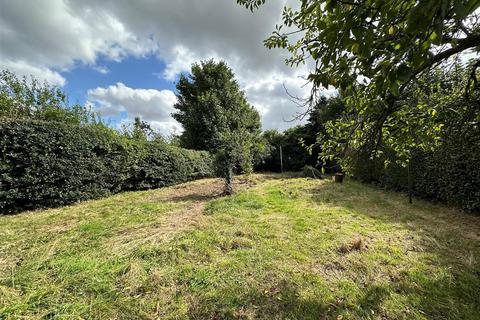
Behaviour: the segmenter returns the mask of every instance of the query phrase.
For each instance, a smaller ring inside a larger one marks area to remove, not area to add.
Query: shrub
[[[9,213],[44,207],[55,207],[83,200],[96,198],[126,190],[137,190],[161,187],[213,175],[212,157],[206,152],[187,150],[155,142],[131,140],[107,128],[95,126],[77,126],[60,123],[26,120],[18,121],[0,121],[0,213]]]

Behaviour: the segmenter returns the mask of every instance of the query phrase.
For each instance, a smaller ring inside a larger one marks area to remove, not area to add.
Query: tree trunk
[[[412,202],[413,186],[411,172],[411,162],[409,159],[407,170],[408,187],[408,191],[409,203],[412,204],[413,200]]]
[[[281,169],[281,173],[283,173],[283,156],[282,147],[280,144],[280,161]]]
[[[233,178],[233,171],[231,166],[229,164],[225,169],[225,183],[224,192],[226,195],[230,195],[233,194],[233,188],[232,184]]]

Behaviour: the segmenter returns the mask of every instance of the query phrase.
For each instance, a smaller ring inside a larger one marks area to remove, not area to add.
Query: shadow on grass
[[[273,287],[262,290],[258,287],[245,288],[245,292],[238,292],[233,293],[229,288],[218,292],[218,299],[214,299],[207,303],[191,304],[188,313],[191,319],[321,319],[327,314],[331,312],[331,307],[326,303],[318,299],[306,298],[302,298],[297,285],[284,279]]]
[[[174,195],[169,197],[169,201],[176,202],[206,202],[220,197],[223,196],[223,192],[215,192],[217,193],[205,194],[196,194],[192,193],[190,194],[186,194]]]
[[[383,286],[375,288],[372,284],[366,282],[363,296],[357,300],[358,304],[375,310],[387,296],[393,294],[398,296],[406,306],[413,306],[414,310],[406,309],[405,318],[466,319],[479,319],[480,315],[480,217],[451,208],[421,200],[414,200],[414,204],[409,204],[407,197],[400,193],[389,192],[374,186],[367,185],[354,181],[348,181],[344,184],[328,183],[306,190],[308,195],[314,203],[336,207],[352,214],[352,219],[357,216],[375,220],[393,232],[404,229],[411,243],[403,248],[401,241],[392,244],[401,250],[400,257],[403,270],[384,269],[390,276],[389,281],[383,281]],[[388,231],[382,230],[382,232],[388,236]],[[362,235],[368,236],[368,231]]]
[[[216,291],[216,296],[209,301],[205,301],[190,304],[188,313],[191,319],[313,319],[368,319],[375,314],[380,314],[380,302],[390,294],[387,288],[377,285],[373,285],[366,287],[363,293],[354,300],[350,300],[340,295],[329,295],[307,294],[303,288],[290,280],[283,279],[271,287],[254,286],[232,292],[231,287]],[[271,283],[272,279],[268,279],[264,284]]]

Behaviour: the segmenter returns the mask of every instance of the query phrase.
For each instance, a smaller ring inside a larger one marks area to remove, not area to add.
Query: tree
[[[221,173],[226,182],[225,193],[230,194],[232,190],[231,181],[235,168],[240,168],[244,171],[251,170],[252,152],[256,138],[260,132],[260,118],[258,112],[246,102],[245,93],[241,91],[232,71],[223,61],[219,62],[211,60],[192,65],[191,75],[182,75],[176,87],[178,92],[177,97],[178,101],[174,106],[177,111],[172,116],[183,125],[184,131],[180,137],[180,144],[186,148],[209,151],[216,154]]]
[[[252,133],[245,128],[241,127],[235,130],[226,130],[220,133],[219,134],[219,148],[215,153],[215,161],[217,169],[217,173],[224,178],[224,193],[230,196],[233,192],[233,176],[235,168],[241,167],[247,172],[252,172],[252,154],[253,140]]]
[[[391,123],[396,123],[395,131],[411,135],[416,133],[416,128],[401,122],[402,97],[411,84],[434,67],[461,53],[471,49],[478,49],[480,45],[480,14],[477,10],[480,4],[479,0],[361,0],[302,0],[297,9],[285,8],[283,14],[283,22],[264,43],[269,48],[286,48],[292,55],[286,62],[293,65],[312,61],[315,67],[308,77],[313,86],[311,97],[305,102],[310,108],[316,104],[320,87],[337,87],[345,98],[347,116],[339,119],[331,131],[335,134],[337,147],[325,155],[339,154],[344,157],[356,150],[376,154],[381,141],[392,139],[388,129]],[[478,90],[477,69],[480,65],[480,59],[470,63],[470,78],[464,83],[467,94]],[[266,0],[236,0],[252,10],[263,4]],[[414,142],[404,138],[399,153],[409,149]],[[410,112],[415,112],[416,106],[411,106]]]
[[[136,140],[142,140],[146,141],[147,140],[149,136],[153,134],[153,131],[149,123],[145,121],[142,121],[140,117],[135,117],[134,120],[132,134],[132,138]]]
[[[260,120],[258,112],[248,104],[244,94],[240,89],[232,71],[223,61],[219,62],[211,60],[192,65],[191,75],[181,75],[180,79],[176,86],[178,92],[177,96],[178,102],[173,106],[177,110],[173,115],[174,119],[181,123],[184,129],[180,137],[181,143],[183,147],[191,149],[214,151],[219,147],[223,140],[221,134],[226,131],[233,131],[243,127],[250,132],[256,132],[260,130]]]
[[[319,98],[309,112],[308,117],[308,121],[306,126],[308,129],[310,136],[314,136],[319,132],[325,132],[325,124],[330,121],[334,121],[343,115],[345,111],[345,105],[341,96],[337,95],[329,97],[323,96]]]
[[[255,154],[254,163],[255,170],[262,171],[275,171],[279,172],[281,170],[280,163],[279,147],[283,145],[283,141],[284,137],[282,133],[275,129],[269,129],[262,132],[261,136],[258,150]]]
[[[121,134],[130,139],[135,140],[139,142],[154,142],[163,145],[168,144],[167,140],[158,129],[154,129],[148,121],[142,120],[140,116],[135,116],[133,122],[127,122],[122,124],[120,130]]]
[[[326,136],[330,139],[322,139],[322,147],[326,154],[333,154],[342,152],[340,162],[347,171],[360,159],[371,158],[382,158],[385,152],[394,154],[394,161],[405,167],[409,165],[414,151],[430,152],[438,147],[443,137],[451,126],[452,119],[459,120],[465,130],[474,132],[475,126],[466,124],[478,124],[480,117],[480,111],[479,90],[472,91],[467,97],[464,93],[471,74],[471,66],[457,62],[452,64],[443,64],[436,68],[424,72],[414,81],[409,82],[399,96],[395,100],[395,110],[390,114],[386,115],[379,127],[382,131],[375,135],[376,139],[372,139],[372,132],[379,123],[371,121],[363,123],[362,129],[354,130],[358,114],[345,114],[336,120],[326,124]],[[342,150],[338,150],[340,145],[344,146]]]
[[[50,85],[46,82],[42,84],[34,77],[18,79],[15,74],[7,70],[0,71],[0,117],[12,119],[32,119],[48,121],[56,121],[73,124],[81,124],[94,123],[100,120],[88,109],[79,105],[69,106],[67,96],[60,88]]]
[[[309,111],[308,123],[305,125],[306,129],[305,137],[302,141],[302,143],[308,150],[310,154],[314,155],[317,160],[317,166],[321,166],[322,172],[327,171],[333,173],[337,172],[341,170],[336,159],[324,156],[331,154],[329,149],[326,149],[326,144],[328,147],[333,146],[334,141],[342,143],[332,135],[331,130],[327,130],[331,127],[331,123],[341,122],[342,120],[351,116],[346,111],[346,107],[341,95],[328,97],[323,96],[318,99],[313,107]]]

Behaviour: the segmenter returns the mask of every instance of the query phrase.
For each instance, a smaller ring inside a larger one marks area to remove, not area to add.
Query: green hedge
[[[451,135],[445,138],[441,146],[432,152],[415,152],[412,160],[411,169],[414,195],[421,198],[442,202],[460,207],[467,211],[480,213],[480,132],[473,132],[468,135]],[[364,156],[358,158],[352,172],[353,176],[365,182],[377,183],[390,189],[408,191],[408,175],[407,169],[395,164],[393,155],[387,152],[385,158],[374,161]],[[386,159],[391,160],[391,164],[385,168],[382,162]]]
[[[166,186],[198,178],[213,176],[213,158],[206,152],[187,150],[155,142],[131,140],[111,130],[100,127],[82,127],[53,122],[25,121],[1,121],[0,126],[0,213],[11,213],[29,209],[59,206],[83,200],[96,198],[127,190],[139,190]]]

